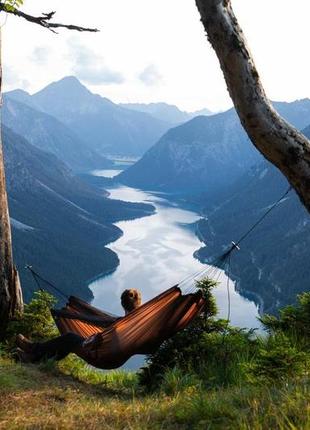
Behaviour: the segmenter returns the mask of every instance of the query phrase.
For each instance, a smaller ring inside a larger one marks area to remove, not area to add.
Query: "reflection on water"
[[[92,175],[101,177],[112,178],[122,172],[122,170],[111,169],[109,170],[96,170],[92,171]]]
[[[109,246],[119,256],[120,264],[116,271],[112,274],[101,278],[91,283],[90,287],[94,295],[94,305],[118,314],[123,314],[119,299],[122,291],[127,288],[137,288],[141,290],[144,302],[148,300],[164,290],[190,275],[202,270],[206,266],[193,258],[193,252],[202,245],[191,229],[186,227],[200,218],[196,213],[173,206],[165,199],[147,192],[123,186],[109,189],[112,198],[134,202],[150,202],[156,207],[156,214],[132,221],[126,221],[117,223],[123,232],[123,236]],[[242,327],[254,328],[260,326],[257,320],[258,312],[255,304],[239,295],[234,289],[234,283],[230,281],[231,320],[232,324]],[[227,287],[227,278],[222,271],[219,278],[220,284],[214,291],[219,309],[219,316],[227,317],[228,308]],[[185,284],[184,292],[190,286]]]

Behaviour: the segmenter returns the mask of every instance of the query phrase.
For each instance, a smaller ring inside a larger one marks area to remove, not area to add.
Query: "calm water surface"
[[[92,174],[95,176],[99,176],[109,178],[111,178],[117,175],[123,171],[119,169],[110,169],[108,170],[96,170],[92,171]]]

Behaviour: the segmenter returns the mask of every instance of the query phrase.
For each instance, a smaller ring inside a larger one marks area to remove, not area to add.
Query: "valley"
[[[161,225],[158,235],[168,234],[167,225],[186,242],[189,234],[192,241],[182,263],[176,261],[163,271],[163,276],[176,282],[180,275],[211,261],[248,229],[283,192],[287,184],[275,167],[268,164],[250,143],[234,110],[211,115],[207,109],[197,113],[196,117],[164,103],[146,104],[117,104],[91,92],[74,77],[66,77],[31,95],[18,89],[5,94],[3,122],[7,177],[15,256],[25,290],[25,299],[29,300],[36,286],[24,267],[30,263],[44,276],[62,287],[67,294],[76,294],[88,300],[93,299],[94,287],[88,288],[88,281],[104,274],[113,273],[102,280],[103,284],[113,281],[104,291],[111,289],[110,302],[114,302],[128,275],[122,275],[129,239],[142,246],[154,244],[153,265],[170,248],[168,263],[180,243],[162,244],[162,252],[150,230],[144,242],[134,238],[134,226],[147,232],[160,218],[158,210],[170,212]],[[293,192],[288,197],[249,238],[232,262],[232,273],[238,292],[254,301],[261,311],[276,312],[278,307],[293,301],[297,293],[308,290],[308,265],[304,264],[309,246],[309,217]],[[310,99],[303,99],[290,103],[276,102],[275,107],[289,121],[309,136]],[[177,231],[172,212],[192,215],[192,222],[185,222]],[[143,267],[149,253],[141,248],[139,267]],[[156,293],[156,286],[146,289],[146,297]],[[131,284],[144,284],[144,280],[132,278]],[[146,276],[159,286],[153,273]],[[195,230],[200,241],[193,239]]]
[[[46,279],[58,286],[67,295],[74,294],[88,300],[92,298],[91,292],[87,287],[87,281],[97,275],[115,270],[119,262],[118,255],[105,246],[120,237],[123,232],[112,223],[122,220],[127,220],[149,215],[154,211],[153,205],[129,203],[109,199],[107,192],[88,185],[73,174],[71,170],[53,155],[28,143],[25,139],[4,127],[3,132],[3,139],[7,185],[12,228],[14,257],[19,271],[23,288],[24,299],[28,301],[38,287],[24,266],[30,265]]]

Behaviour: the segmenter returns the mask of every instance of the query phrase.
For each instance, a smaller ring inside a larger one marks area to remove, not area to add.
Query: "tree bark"
[[[232,99],[241,122],[249,137],[258,150],[285,175],[289,182],[296,191],[305,207],[310,211],[310,141],[277,113],[267,98],[245,38],[232,9],[230,0],[196,0],[196,4],[199,11],[204,28],[207,33],[208,38],[218,57],[230,95]]]
[[[14,317],[18,312],[22,312],[23,308],[23,304],[21,288],[18,273],[13,263],[12,248],[11,231],[7,197],[3,156],[1,134],[1,127],[0,130],[0,340],[4,335],[8,321]],[[2,69],[1,66],[1,49],[0,51],[0,100],[1,98]],[[1,28],[0,30],[0,44],[1,42]]]

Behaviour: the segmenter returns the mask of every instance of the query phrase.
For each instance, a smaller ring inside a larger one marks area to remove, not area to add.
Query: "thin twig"
[[[33,16],[25,13],[15,8],[9,7],[5,3],[0,3],[0,10],[4,11],[9,14],[12,14],[18,17],[20,17],[28,21],[39,25],[43,27],[48,29],[53,32],[56,33],[54,29],[57,28],[65,28],[69,30],[73,30],[81,32],[98,32],[99,30],[95,28],[88,28],[70,24],[54,23],[49,21],[54,17],[55,13],[54,11],[49,13],[44,13],[40,16]]]

